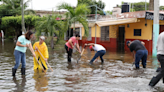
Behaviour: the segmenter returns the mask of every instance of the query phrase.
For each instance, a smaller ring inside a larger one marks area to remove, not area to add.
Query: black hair
[[[28,40],[30,40],[30,36],[34,33],[32,31],[28,31],[25,35],[25,38]]]
[[[74,35],[77,37],[80,37],[80,35],[78,34]]]

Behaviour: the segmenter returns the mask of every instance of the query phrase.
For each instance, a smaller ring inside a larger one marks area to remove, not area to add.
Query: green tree
[[[21,0],[3,0],[3,4],[0,5],[0,18],[4,17],[5,16],[12,16],[21,15],[21,8],[22,10],[21,4]],[[29,12],[33,12],[31,13],[35,14],[35,12],[31,10],[27,10],[26,9],[25,14],[29,14]],[[24,5],[24,9],[28,8],[27,7],[27,3],[29,2],[29,0],[25,2]]]
[[[131,10],[133,7],[133,11],[144,11],[145,9],[145,2],[139,2],[135,3],[131,3],[130,7],[131,5]],[[147,8],[148,10],[149,5],[150,4],[146,2],[147,6],[146,4]]]
[[[74,24],[73,30],[75,30],[75,22],[78,22],[82,24],[85,30],[85,34],[87,37],[88,33],[88,23],[86,18],[85,15],[87,12],[91,12],[90,11],[87,6],[86,4],[80,4],[75,8],[70,5],[66,3],[62,3],[62,4],[58,6],[59,11],[61,9],[65,9],[69,12],[66,13],[66,17],[68,28],[70,29],[71,24]]]
[[[112,11],[106,11],[106,15],[112,15]]]
[[[22,19],[21,16],[15,16],[17,17],[11,16],[5,16],[7,17],[3,17],[1,20],[1,25],[0,25],[2,30],[4,30],[5,34],[5,36],[11,36],[12,33],[13,37],[17,36],[15,37],[17,37],[21,35],[22,34],[21,27],[21,23]],[[24,16],[25,22],[25,24],[27,28],[26,30],[32,30],[34,28],[35,22],[42,19],[41,17],[32,15],[26,15]]]
[[[164,10],[164,6],[160,6],[160,10]]]
[[[149,3],[149,10],[154,10],[154,0],[150,0]]]
[[[105,3],[101,1],[103,0],[95,1],[97,0],[95,0],[78,0],[78,5],[83,4],[87,4],[87,6],[96,5],[100,8],[103,9],[105,8]],[[95,14],[96,8],[97,7],[92,6],[94,7],[90,7],[91,11],[90,14]],[[97,9],[97,13],[103,15],[104,14],[102,10]]]
[[[41,20],[37,21],[35,26],[37,31],[37,36],[40,36],[42,32],[44,32],[46,36],[51,37],[51,43],[50,44],[52,49],[54,49],[54,32],[58,37],[58,41],[62,36],[63,38],[64,32],[68,31],[67,30],[67,24],[62,21],[59,21],[55,19],[59,17],[58,15],[48,15],[47,17],[43,17]]]

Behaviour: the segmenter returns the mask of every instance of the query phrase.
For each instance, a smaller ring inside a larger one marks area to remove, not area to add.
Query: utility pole
[[[33,11],[33,4],[32,0],[31,1],[31,8]]]
[[[26,31],[24,21],[24,4],[23,0],[21,0],[22,8],[22,34],[25,34]]]
[[[146,0],[145,1],[145,12],[147,9],[147,4]]]
[[[96,9],[95,14],[95,45],[96,43],[97,39],[96,41],[97,37],[96,35],[98,34],[96,34],[97,30],[97,24],[96,26],[97,16],[97,5],[95,5]]]
[[[95,45],[97,40],[96,39],[97,39],[96,35],[97,29],[96,20],[97,22],[97,8],[103,11],[103,10],[96,5],[92,5],[88,7],[92,7],[95,6],[96,8],[95,13]]]
[[[154,13],[153,26],[153,54],[152,52],[153,56],[155,56],[157,55],[157,52],[156,47],[159,34],[159,0],[154,0]]]

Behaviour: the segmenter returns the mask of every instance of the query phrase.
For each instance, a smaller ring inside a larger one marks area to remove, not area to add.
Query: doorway
[[[117,51],[120,52],[124,52],[125,38],[125,26],[120,26],[118,31],[117,44]]]

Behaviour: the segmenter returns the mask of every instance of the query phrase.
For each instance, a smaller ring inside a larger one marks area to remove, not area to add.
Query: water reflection
[[[48,91],[55,92],[69,92],[76,91],[74,92],[82,91],[89,92],[87,91],[94,92],[131,92],[135,91],[142,92],[152,92],[152,90],[148,88],[148,84],[150,81],[155,72],[155,67],[152,62],[155,62],[155,66],[158,59],[154,58],[152,58],[150,54],[147,61],[147,69],[143,69],[142,67],[138,70],[134,70],[132,66],[133,60],[129,53],[107,52],[104,56],[104,63],[102,66],[100,59],[98,62],[94,62],[94,66],[92,66],[88,65],[89,61],[91,60],[95,53],[96,52],[91,52],[88,50],[87,52],[88,47],[84,52],[85,56],[81,57],[81,59],[77,65],[77,59],[79,58],[80,54],[75,52],[74,53],[71,63],[67,63],[67,55],[64,48],[62,51],[56,51],[49,48],[49,53],[50,57],[48,61],[54,71],[52,73],[50,69],[48,69],[46,75],[42,70],[36,71],[35,69],[34,73],[32,69],[33,65],[33,58],[30,51],[28,49],[26,55],[26,77],[24,78],[21,77],[21,73],[18,69],[18,73],[17,78],[13,78],[11,75],[11,67],[15,65],[14,61],[15,61],[13,54],[15,43],[13,42],[6,41],[5,40],[3,48],[0,42],[0,70],[1,68],[0,75],[0,88],[2,92],[9,92],[13,91],[18,92],[41,92],[45,91],[50,92]],[[160,92],[164,91],[163,85],[162,81],[157,84],[155,91]]]
[[[72,63],[70,62],[68,62],[68,64],[67,68],[70,69],[74,69]]]
[[[15,76],[14,78],[13,76],[13,82],[17,85],[15,86],[16,88],[17,89],[12,91],[16,92],[23,92],[25,88],[26,82],[26,78],[27,77],[23,76],[22,77],[21,85]]]
[[[48,84],[49,77],[47,77],[45,73],[40,69],[36,70],[38,69],[34,70],[34,73],[33,78],[35,81],[35,89],[38,91],[43,91],[43,92],[48,90],[48,86],[47,88]]]

